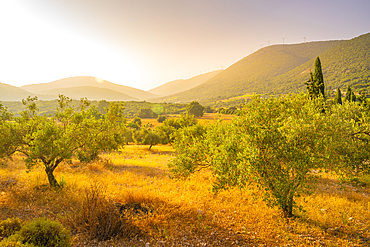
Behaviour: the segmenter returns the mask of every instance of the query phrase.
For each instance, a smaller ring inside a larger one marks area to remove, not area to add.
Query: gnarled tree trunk
[[[45,166],[45,171],[47,175],[49,183],[51,187],[58,187],[60,186],[56,179],[55,178],[53,173],[56,168],[63,159],[61,158],[51,161],[47,161],[46,159],[41,159],[43,162]]]
[[[49,183],[51,187],[59,187],[59,184],[55,178],[53,172],[55,170],[50,167],[48,167],[44,169],[46,170],[45,171],[47,175]]]

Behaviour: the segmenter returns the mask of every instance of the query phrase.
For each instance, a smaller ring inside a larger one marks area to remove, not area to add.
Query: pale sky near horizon
[[[285,44],[297,43],[314,41],[348,39],[370,32],[370,0],[313,0],[309,1],[289,0],[146,0],[0,0],[0,82],[16,86],[37,83],[44,83],[71,76],[92,76],[120,84],[146,90],[150,89],[175,79],[185,79],[205,72],[227,67],[253,52],[268,45],[282,44],[284,38]]]

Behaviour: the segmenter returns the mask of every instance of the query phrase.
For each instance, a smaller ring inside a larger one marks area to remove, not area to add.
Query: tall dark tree
[[[325,97],[325,89],[323,75],[321,66],[321,62],[318,56],[315,61],[315,68],[314,70],[313,79],[315,82],[320,94]]]
[[[310,71],[310,76],[309,80],[305,83],[307,87],[307,91],[308,95],[312,98],[316,97],[317,94],[316,94],[314,85],[313,74],[311,70]]]
[[[352,90],[351,89],[349,85],[348,85],[345,98],[344,100],[346,101],[350,101],[351,97]]]
[[[342,94],[340,89],[338,86],[337,91],[337,93],[335,98],[334,99],[334,103],[337,104],[342,104]]]
[[[356,101],[356,97],[350,86],[348,85],[346,94],[345,99],[345,101],[351,102],[355,102]]]
[[[310,70],[310,76],[309,80],[305,83],[307,86],[307,91],[311,98],[316,98],[320,96],[321,95],[325,98],[326,98],[325,93],[325,88],[322,71],[321,64],[319,57],[317,57],[315,63],[314,73],[313,74]]]

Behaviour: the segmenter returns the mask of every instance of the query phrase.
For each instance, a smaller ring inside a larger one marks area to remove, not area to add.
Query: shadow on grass
[[[153,148],[150,151],[149,149],[150,153],[158,155],[170,155],[172,156],[176,154],[175,151],[163,150],[157,150]]]
[[[335,226],[331,226],[313,219],[305,218],[307,217],[297,216],[296,220],[302,223],[307,224],[311,226],[318,227],[330,237],[326,238],[341,239],[351,241],[358,241],[362,242],[367,241],[368,237],[364,236],[357,230],[352,227],[343,225]]]
[[[347,198],[348,200],[356,202],[358,201],[367,200],[369,200],[363,197],[369,197],[370,193],[369,188],[365,187],[352,183],[347,182],[341,183],[338,182],[338,180],[330,178],[319,178],[318,181],[317,186],[315,190],[315,193],[320,194],[331,195],[336,195]]]
[[[168,177],[169,173],[169,172],[163,169],[158,168],[154,167],[149,167],[130,165],[116,165],[112,164],[114,165],[110,165],[110,169],[113,169],[120,172],[129,172],[139,176],[145,176],[153,178],[155,177],[157,178],[161,178]]]
[[[41,184],[30,189],[18,189],[13,195],[14,204],[8,206],[9,210],[6,218],[14,217],[18,217],[24,220],[30,220],[34,218],[45,217],[58,220],[64,224],[76,234],[83,234],[87,236],[95,230],[97,234],[96,239],[100,236],[102,229],[88,229],[89,231],[82,229],[83,225],[82,223],[87,221],[94,223],[95,221],[100,224],[87,224],[91,226],[100,225],[108,218],[104,215],[113,215],[109,212],[114,212],[114,208],[109,206],[107,212],[98,208],[104,208],[105,203],[116,206],[119,211],[131,210],[135,214],[140,211],[144,211],[144,215],[140,220],[128,219],[124,221],[125,226],[125,230],[123,234],[123,240],[139,238],[151,243],[150,246],[164,246],[160,243],[165,242],[167,246],[257,246],[264,244],[270,246],[274,246],[274,242],[269,243],[270,239],[258,239],[257,235],[253,238],[244,232],[238,232],[234,230],[227,224],[220,225],[220,221],[214,222],[213,211],[205,211],[194,209],[190,204],[184,203],[173,203],[165,199],[155,196],[143,198],[135,193],[130,197],[134,198],[129,201],[126,197],[122,197],[122,202],[117,204],[119,197],[113,200],[103,201],[97,209],[93,207],[88,210],[92,211],[81,210],[82,199],[81,192],[72,187],[59,190],[52,189],[45,184]],[[84,219],[78,225],[72,226],[72,223],[77,224],[76,218]],[[70,218],[72,222],[67,222],[67,218],[76,213],[75,217]],[[86,212],[85,218],[80,215],[81,212]],[[98,205],[88,201],[87,205]],[[104,237],[99,237],[104,241],[109,238]],[[98,198],[98,196],[92,196],[89,198]],[[98,218],[88,218],[94,216],[95,214]],[[97,195],[103,194],[97,191]],[[123,203],[129,204],[124,206]]]
[[[72,206],[78,204],[78,199],[72,196],[67,189],[59,189],[51,188],[49,184],[40,184],[30,188],[24,188],[16,187],[11,190],[6,192],[8,195],[8,199],[7,204],[2,205],[0,217],[1,219],[15,217],[25,220],[30,220],[35,218],[46,217],[50,219],[55,219],[69,213]]]
[[[231,225],[225,224],[221,225],[214,221],[213,212],[204,212],[203,210],[191,209],[191,206],[185,203],[172,203],[158,198],[146,204],[153,208],[153,215],[144,223],[150,230],[153,241],[152,243],[165,243],[165,246],[259,246],[262,244],[268,244],[268,240],[263,240],[256,237],[251,238],[246,232],[233,230]],[[276,245],[276,242],[270,242]]]

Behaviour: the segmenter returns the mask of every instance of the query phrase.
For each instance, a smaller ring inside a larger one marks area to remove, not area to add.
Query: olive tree
[[[60,94],[58,102],[58,107],[54,116],[38,116],[37,97],[30,97],[22,101],[27,110],[22,111],[20,117],[16,117],[13,122],[9,122],[15,134],[11,135],[14,146],[13,154],[16,150],[25,155],[25,164],[29,168],[37,164],[43,164],[50,185],[55,187],[59,185],[54,176],[54,171],[61,162],[71,162],[73,156],[82,161],[89,161],[97,157],[100,151],[104,151],[117,150],[124,142],[124,128],[123,107],[121,103],[111,103],[104,118],[95,118],[96,107],[91,107],[87,99],[82,99],[77,110],[71,106],[71,99],[61,95]]]
[[[339,174],[346,176],[358,175],[360,173],[369,173],[370,171],[370,120],[370,113],[366,105],[356,102],[344,101],[343,105],[335,104],[327,109],[326,120],[328,126],[327,133],[330,138],[330,142],[326,148],[331,155],[330,161],[331,167],[330,169],[335,171]]]
[[[241,116],[233,119],[231,123],[220,121],[204,129],[198,126],[185,128],[176,136],[174,146],[179,154],[169,165],[171,171],[177,177],[185,177],[198,170],[207,167],[211,169],[216,179],[214,190],[226,189],[232,186],[244,187],[249,183],[255,183],[260,187],[265,199],[269,205],[277,205],[287,217],[292,216],[295,203],[294,198],[309,190],[315,178],[312,174],[312,170],[319,167],[324,159],[325,133],[326,124],[322,111],[322,102],[318,99],[311,100],[307,95],[276,97],[265,99],[255,97],[244,109]]]
[[[163,144],[168,144],[168,143],[172,144],[174,137],[175,132],[176,132],[180,129],[190,126],[195,125],[197,122],[193,115],[181,115],[180,118],[169,118],[165,120],[164,121],[161,125],[159,125],[155,128],[156,134],[157,132],[160,137],[162,145]]]
[[[149,126],[145,125],[138,130],[133,133],[133,138],[136,143],[139,143],[145,145],[149,145],[149,150],[151,149],[153,145],[156,145],[160,143],[161,142],[161,138],[160,137],[156,131],[151,129]]]
[[[186,111],[188,115],[193,115],[195,117],[202,117],[204,113],[204,107],[196,101],[191,101],[186,107]]]
[[[13,120],[13,114],[4,106],[0,103],[0,159],[2,159],[10,156],[15,152],[16,152],[17,147],[17,143],[19,143],[19,138],[17,135],[17,126],[14,125]]]

